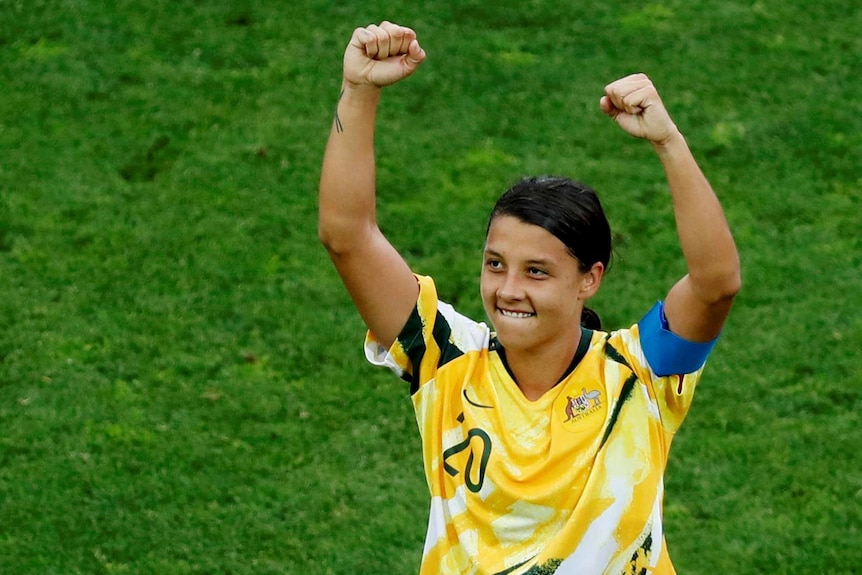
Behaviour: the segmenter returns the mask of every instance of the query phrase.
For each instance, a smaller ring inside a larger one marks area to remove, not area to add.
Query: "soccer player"
[[[606,85],[599,107],[627,133],[649,141],[665,169],[687,272],[637,323],[628,328],[604,333],[584,303],[597,292],[610,257],[612,236],[596,192],[567,178],[549,177],[523,179],[502,195],[490,214],[479,289],[493,330],[439,301],[433,279],[415,274],[376,225],[373,133],[381,89],[414,73],[427,56],[412,29],[387,22],[356,29],[344,53],[342,90],[324,159],[319,192],[319,235],[368,329],[365,348],[369,362],[386,366],[409,382],[422,441],[425,472],[432,499],[421,574],[674,574],[662,531],[663,476],[670,444],[689,407],[696,384],[741,284],[738,255],[720,204],[648,77],[637,73]]]

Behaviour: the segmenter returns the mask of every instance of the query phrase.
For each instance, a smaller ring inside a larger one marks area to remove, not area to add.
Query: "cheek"
[[[494,296],[496,292],[492,281],[488,278],[488,274],[483,272],[480,277],[480,292],[482,299],[486,302],[490,297]]]
[[[500,283],[497,275],[489,273],[483,273],[480,277],[480,292],[484,308],[490,314],[496,308],[497,298]]]
[[[569,314],[573,303],[575,302],[575,292],[569,290],[559,285],[559,284],[552,286],[546,283],[542,283],[530,292],[530,298],[534,306],[543,308],[547,314],[549,312],[557,316],[561,316]]]

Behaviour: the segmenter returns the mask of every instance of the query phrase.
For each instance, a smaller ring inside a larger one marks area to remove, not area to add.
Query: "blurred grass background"
[[[651,75],[724,204],[742,254],[744,287],[670,458],[665,509],[667,537],[679,573],[857,574],[862,537],[860,222],[862,127],[862,5],[854,1],[730,1],[584,2],[448,0],[394,8],[387,2],[0,0],[0,574],[348,574],[417,572],[428,506],[417,436],[406,387],[393,376],[363,363],[363,327],[316,238],[316,188],[322,152],[340,86],[340,57],[354,27],[388,18],[414,27],[429,55],[418,74],[383,95],[377,143],[381,225],[417,271],[437,277],[443,298],[479,319],[478,275],[485,220],[495,197],[520,175],[558,173],[588,182],[601,193],[615,232],[616,260],[594,305],[610,328],[630,325],[684,272],[661,171],[648,146],[627,137],[600,114],[597,103],[605,83],[637,70]]]

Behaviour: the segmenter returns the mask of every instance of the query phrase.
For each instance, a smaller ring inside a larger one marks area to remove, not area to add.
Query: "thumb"
[[[600,110],[605,114],[613,118],[618,114],[619,114],[619,110],[615,107],[611,100],[608,96],[602,96],[599,102]]]
[[[426,52],[421,47],[418,41],[414,39],[410,44],[404,59],[404,65],[410,74],[412,74],[424,60],[426,56]]]

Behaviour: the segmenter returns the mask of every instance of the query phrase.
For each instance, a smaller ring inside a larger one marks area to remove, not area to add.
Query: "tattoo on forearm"
[[[335,125],[337,133],[341,133],[345,130],[339,116],[338,111],[338,104],[340,104],[340,101],[344,94],[344,90],[342,90],[336,107],[335,114]]]

